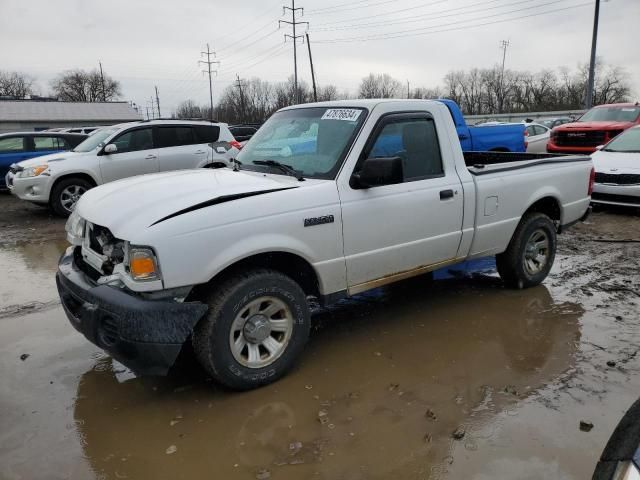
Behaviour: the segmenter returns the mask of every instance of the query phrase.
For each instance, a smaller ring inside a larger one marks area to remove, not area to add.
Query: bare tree
[[[380,74],[376,75],[371,72],[368,76],[363,78],[360,84],[358,96],[361,98],[393,98],[397,96],[401,89],[402,83],[388,74]]]
[[[74,102],[89,102],[112,101],[117,99],[121,94],[121,90],[120,83],[107,75],[102,76],[98,70],[88,71],[78,69],[64,72],[51,82],[52,90],[59,100]]]
[[[33,79],[28,75],[18,72],[0,71],[0,96],[4,96],[22,99],[29,95],[33,94]]]
[[[189,99],[180,103],[175,111],[173,117],[180,119],[205,118],[209,117],[203,117],[203,113],[201,107],[198,106],[193,100]]]

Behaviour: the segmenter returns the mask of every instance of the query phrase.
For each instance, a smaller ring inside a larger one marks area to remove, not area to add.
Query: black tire
[[[295,281],[279,272],[266,269],[257,269],[248,272],[232,275],[214,288],[208,299],[209,311],[194,329],[193,346],[197,358],[206,371],[219,383],[236,390],[245,390],[259,387],[273,382],[281,377],[292,367],[304,348],[310,332],[310,315],[305,293]],[[292,320],[292,328],[289,339],[281,354],[269,364],[260,368],[245,366],[237,360],[231,348],[230,339],[234,322],[243,309],[252,302],[263,297],[274,297],[285,304],[291,314]]]
[[[530,287],[540,284],[547,276],[554,262],[557,247],[556,228],[552,220],[546,214],[533,212],[524,215],[515,231],[505,252],[496,255],[496,264],[498,272],[507,287],[520,289]],[[548,252],[546,256],[546,262],[538,272],[533,273],[525,266],[527,244],[534,234],[542,231],[548,240]]]
[[[52,189],[50,195],[50,207],[56,215],[63,217],[68,217],[72,212],[65,205],[62,196],[67,189],[76,187],[83,190],[82,194],[95,186],[92,183],[81,177],[68,177],[70,178],[65,178],[56,183]]]

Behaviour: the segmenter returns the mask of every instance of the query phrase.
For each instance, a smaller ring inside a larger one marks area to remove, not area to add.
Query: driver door
[[[400,183],[358,189],[352,182],[339,182],[342,211],[344,247],[349,294],[353,294],[431,269],[455,259],[462,236],[463,202],[461,183],[453,165],[443,163],[435,122],[426,111],[407,114],[392,114],[382,117],[372,134],[353,172],[358,172],[363,160],[373,157],[401,157],[404,180]]]
[[[154,147],[151,127],[143,127],[125,131],[109,143],[116,145],[117,151],[110,154],[102,153],[100,159],[100,169],[102,174],[103,182],[108,182],[137,175],[151,173],[155,173],[159,171],[158,157],[158,150]]]

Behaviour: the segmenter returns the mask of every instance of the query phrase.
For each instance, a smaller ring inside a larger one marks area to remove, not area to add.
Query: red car
[[[640,103],[622,103],[597,106],[589,110],[576,122],[564,124],[553,128],[546,150],[551,153],[572,153],[589,154],[594,152],[598,146],[605,144],[623,131],[635,125],[640,124]]]

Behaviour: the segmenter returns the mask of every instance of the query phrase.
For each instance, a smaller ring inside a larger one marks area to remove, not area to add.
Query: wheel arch
[[[234,261],[215,274],[209,281],[194,288],[189,297],[199,297],[206,292],[209,291],[226,278],[240,271],[251,269],[265,268],[274,270],[288,276],[301,286],[306,295],[322,297],[319,275],[311,263],[300,255],[291,252],[274,250],[250,255]]]
[[[529,207],[525,211],[522,216],[532,212],[542,213],[548,216],[555,222],[557,227],[561,224],[562,216],[562,210],[560,202],[554,195],[545,195],[531,203]]]
[[[49,191],[49,195],[60,182],[67,179],[72,178],[80,178],[87,181],[91,183],[95,188],[98,184],[97,180],[91,175],[85,172],[75,172],[71,173],[66,173],[57,177],[51,185],[51,187]]]

